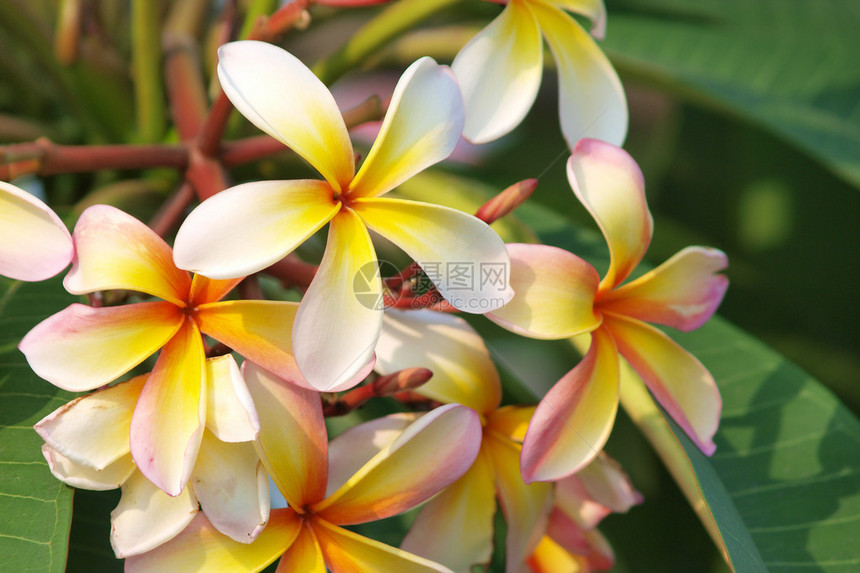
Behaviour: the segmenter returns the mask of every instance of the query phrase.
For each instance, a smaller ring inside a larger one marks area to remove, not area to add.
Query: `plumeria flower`
[[[502,13],[463,47],[454,60],[452,68],[460,82],[466,106],[465,137],[475,143],[486,143],[507,134],[521,122],[535,101],[543,72],[543,49],[541,34],[545,38],[553,54],[558,68],[561,130],[571,149],[583,137],[596,138],[620,145],[626,136],[628,116],[625,94],[619,79],[611,64],[592,38],[568,12],[586,17],[593,22],[592,35],[601,39],[605,30],[605,8],[602,0],[490,0],[505,5]]]
[[[0,275],[23,281],[39,281],[47,279],[59,273],[72,261],[74,250],[71,236],[59,217],[44,203],[29,193],[9,183],[0,181]]]
[[[475,462],[461,478],[430,501],[420,512],[402,545],[403,549],[441,563],[458,572],[468,572],[474,564],[489,564],[493,550],[493,528],[497,496],[501,504],[507,526],[506,547],[506,571],[520,571],[544,532],[552,502],[553,485],[545,483],[526,484],[521,477],[519,460],[523,434],[535,407],[506,406],[500,408],[501,387],[498,373],[480,336],[461,318],[427,310],[406,312],[390,309],[385,312],[383,332],[377,347],[377,370],[385,374],[409,367],[424,367],[434,372],[433,378],[414,391],[436,401],[463,404],[480,413],[483,430],[480,452]]]
[[[73,232],[77,251],[73,266],[63,282],[67,290],[75,295],[115,289],[133,290],[163,299],[111,307],[94,307],[75,303],[40,323],[25,336],[19,346],[35,373],[58,387],[75,392],[92,390],[115,380],[163,347],[138,399],[130,426],[131,452],[138,468],[148,479],[170,495],[178,495],[189,478],[201,442],[206,421],[209,380],[206,374],[203,333],[221,342],[245,356],[277,371],[292,364],[289,327],[296,313],[296,303],[265,301],[220,301],[240,280],[218,281],[192,275],[173,266],[171,248],[147,226],[113,207],[101,205],[88,208],[81,216]]]
[[[643,258],[651,239],[653,223],[646,204],[642,174],[633,159],[618,147],[596,140],[583,140],[577,145],[567,165],[568,178],[577,197],[596,220],[608,244],[612,263],[602,281],[593,267],[575,255],[551,246],[516,244],[508,245],[512,260],[511,283],[517,294],[508,305],[488,316],[503,327],[526,336],[548,339],[564,338],[590,332],[591,346],[581,363],[557,382],[541,401],[525,437],[521,464],[526,481],[556,479],[573,473],[593,459],[607,439],[613,425],[619,397],[619,353],[633,367],[662,406],[707,456],[716,450],[712,439],[719,424],[721,400],[712,376],[699,361],[648,321],[688,331],[698,328],[712,316],[722,299],[729,281],[716,273],[727,266],[727,257],[719,250],[702,247],[687,247],[655,269],[622,285]]]
[[[149,375],[142,375],[76,399],[53,412],[36,424],[35,429],[45,441],[42,449],[53,475],[71,486],[94,490],[104,490],[122,487],[122,499],[111,515],[111,542],[117,557],[122,558],[149,551],[182,531],[198,512],[198,502],[210,521],[220,532],[242,543],[250,543],[264,527],[269,515],[269,491],[268,478],[252,444],[259,430],[257,414],[235,360],[229,355],[207,360],[206,367],[209,377],[206,426],[191,474],[190,483],[178,496],[172,497],[160,490],[138,471],[132,458],[129,435],[134,408]]]
[[[182,533],[149,553],[127,559],[125,571],[200,571],[237,572],[259,571],[281,556],[278,571],[324,572],[327,568],[335,573],[362,571],[437,572],[449,570],[432,562],[349,531],[341,526],[369,522],[395,515],[419,504],[458,478],[472,464],[478,452],[481,425],[475,412],[461,406],[443,406],[425,415],[378,449],[374,445],[392,432],[375,435],[360,424],[329,444],[319,395],[278,378],[252,363],[244,362],[244,376],[257,407],[260,420],[259,451],[264,465],[290,507],[271,510],[269,523],[251,545],[241,544],[217,532],[204,513],[198,513]]]
[[[254,124],[293,149],[320,173],[324,180],[265,181],[242,184],[210,198],[193,211],[178,232],[174,253],[179,266],[217,279],[256,272],[276,262],[329,222],[328,241],[320,267],[302,302],[294,326],[293,341],[296,360],[303,375],[317,389],[328,392],[353,376],[371,358],[382,320],[382,287],[369,228],[394,243],[420,264],[456,264],[471,268],[476,277],[489,264],[503,269],[506,277],[508,258],[502,241],[485,223],[460,211],[436,205],[380,197],[407,179],[449,155],[460,136],[463,122],[462,96],[450,70],[424,57],[408,68],[397,85],[379,135],[359,171],[355,171],[355,155],[344,121],[330,92],[298,59],[281,49],[265,43],[248,41],[228,44],[219,50],[218,76],[232,103]],[[507,287],[475,280],[473,287],[458,291],[457,276],[442,271],[434,283],[449,303],[466,312],[482,313],[502,305],[513,295]]]

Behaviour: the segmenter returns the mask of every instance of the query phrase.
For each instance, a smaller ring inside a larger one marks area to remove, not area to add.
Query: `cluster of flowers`
[[[72,264],[63,286],[78,295],[114,290],[131,291],[119,306],[72,305],[33,328],[19,345],[35,373],[60,388],[85,393],[36,424],[53,475],[73,486],[98,490],[122,487],[122,499],[112,515],[111,543],[130,571],[258,571],[282,556],[278,571],[464,571],[491,558],[497,497],[507,524],[506,555],[508,571],[585,571],[611,567],[612,551],[594,527],[603,517],[642,501],[619,466],[600,452],[612,429],[619,398],[619,355],[631,364],[658,401],[705,453],[713,453],[721,402],[712,377],[698,361],[649,322],[691,331],[710,318],[726,291],[725,256],[715,249],[689,247],[652,271],[626,282],[646,252],[653,231],[641,172],[619,145],[626,129],[626,106],[618,78],[592,39],[563,8],[591,17],[601,33],[604,17],[601,0],[509,0],[501,15],[462,50],[450,69],[424,57],[408,68],[396,87],[376,141],[357,173],[348,132],[330,92],[298,59],[269,43],[227,43],[219,52],[218,77],[231,102],[254,124],[292,149],[318,171],[322,179],[250,182],[218,193],[195,209],[180,228],[173,248],[138,220],[110,206],[90,206],[77,221],[72,237],[49,207],[10,184],[0,184],[0,273],[21,280],[44,280]],[[562,129],[574,148],[566,168],[574,194],[596,220],[609,246],[611,265],[603,278],[577,255],[548,245],[505,244],[485,222],[454,209],[382,196],[415,174],[446,158],[462,135],[478,143],[502,136],[520,122],[535,98],[542,67],[542,32],[555,54],[561,75]],[[450,312],[386,310],[366,300],[384,297],[384,284],[376,273],[359,297],[353,279],[377,259],[368,228],[393,242],[422,267],[454,263],[501,270],[501,276],[464,291],[446,273],[428,274],[451,309],[479,314],[520,335],[555,340],[590,333],[590,350],[535,407],[502,406],[499,376],[482,339],[468,323]],[[354,427],[329,442],[320,393],[345,392],[374,371],[385,376],[416,366],[432,370],[432,379],[414,390],[437,406],[428,412],[389,415]],[[322,262],[300,303],[225,298],[244,277],[276,263],[328,223],[328,239]],[[427,500],[399,550],[343,528],[397,515]],[[159,351],[152,372],[113,383]],[[288,504],[270,507],[269,478]]]

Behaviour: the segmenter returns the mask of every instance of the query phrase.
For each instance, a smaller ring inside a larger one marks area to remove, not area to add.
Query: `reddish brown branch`
[[[161,207],[152,220],[150,226],[158,235],[164,237],[173,230],[184,216],[186,211],[195,198],[195,193],[194,189],[190,184],[186,182],[177,189],[171,196]]]
[[[385,396],[396,395],[411,391],[425,383],[432,377],[432,372],[425,368],[409,368],[388,375],[382,376],[370,383],[353,389],[345,393],[335,400],[324,405],[324,415],[329,417],[344,415],[360,407],[372,398]]]

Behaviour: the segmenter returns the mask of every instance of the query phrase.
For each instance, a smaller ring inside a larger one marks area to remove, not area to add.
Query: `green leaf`
[[[18,342],[26,332],[43,319],[65,307],[72,300],[57,281],[27,284],[0,278],[0,516],[0,553],[3,557],[3,570],[22,572],[62,572],[65,568],[72,508],[72,489],[52,476],[41,453],[42,440],[32,428],[34,423],[69,400],[74,395],[58,389],[34,374],[17,348]]]
[[[620,70],[648,82],[655,82],[759,124],[800,147],[854,184],[860,184],[860,113],[858,107],[860,84],[860,67],[856,63],[856,54],[860,52],[860,4],[853,0],[618,0],[609,3],[608,33],[602,45]]]

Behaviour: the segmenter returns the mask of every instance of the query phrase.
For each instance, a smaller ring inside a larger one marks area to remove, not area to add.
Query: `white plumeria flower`
[[[448,157],[460,137],[464,118],[462,97],[452,72],[429,58],[422,58],[408,68],[396,87],[378,137],[357,174],[354,152],[345,123],[330,92],[303,63],[287,52],[267,43],[245,41],[228,44],[220,48],[218,72],[223,89],[237,108],[257,126],[290,147],[319,171],[325,180],[262,181],[235,186],[207,200],[191,213],[177,234],[174,255],[177,265],[213,278],[236,277],[259,271],[281,259],[329,222],[328,241],[322,263],[299,308],[293,328],[293,348],[300,371],[311,385],[322,392],[341,387],[371,360],[381,327],[382,308],[367,301],[381,300],[382,284],[378,274],[367,271],[376,268],[376,254],[367,229],[371,229],[396,244],[422,266],[454,264],[469,266],[477,276],[487,264],[504,270],[501,283],[477,284],[467,290],[457,290],[456,278],[443,271],[431,277],[442,295],[459,310],[481,314],[502,306],[513,294],[506,286],[508,257],[502,240],[481,220],[451,208],[381,196],[424,169]],[[363,294],[356,291],[355,284],[360,274],[366,278]]]

